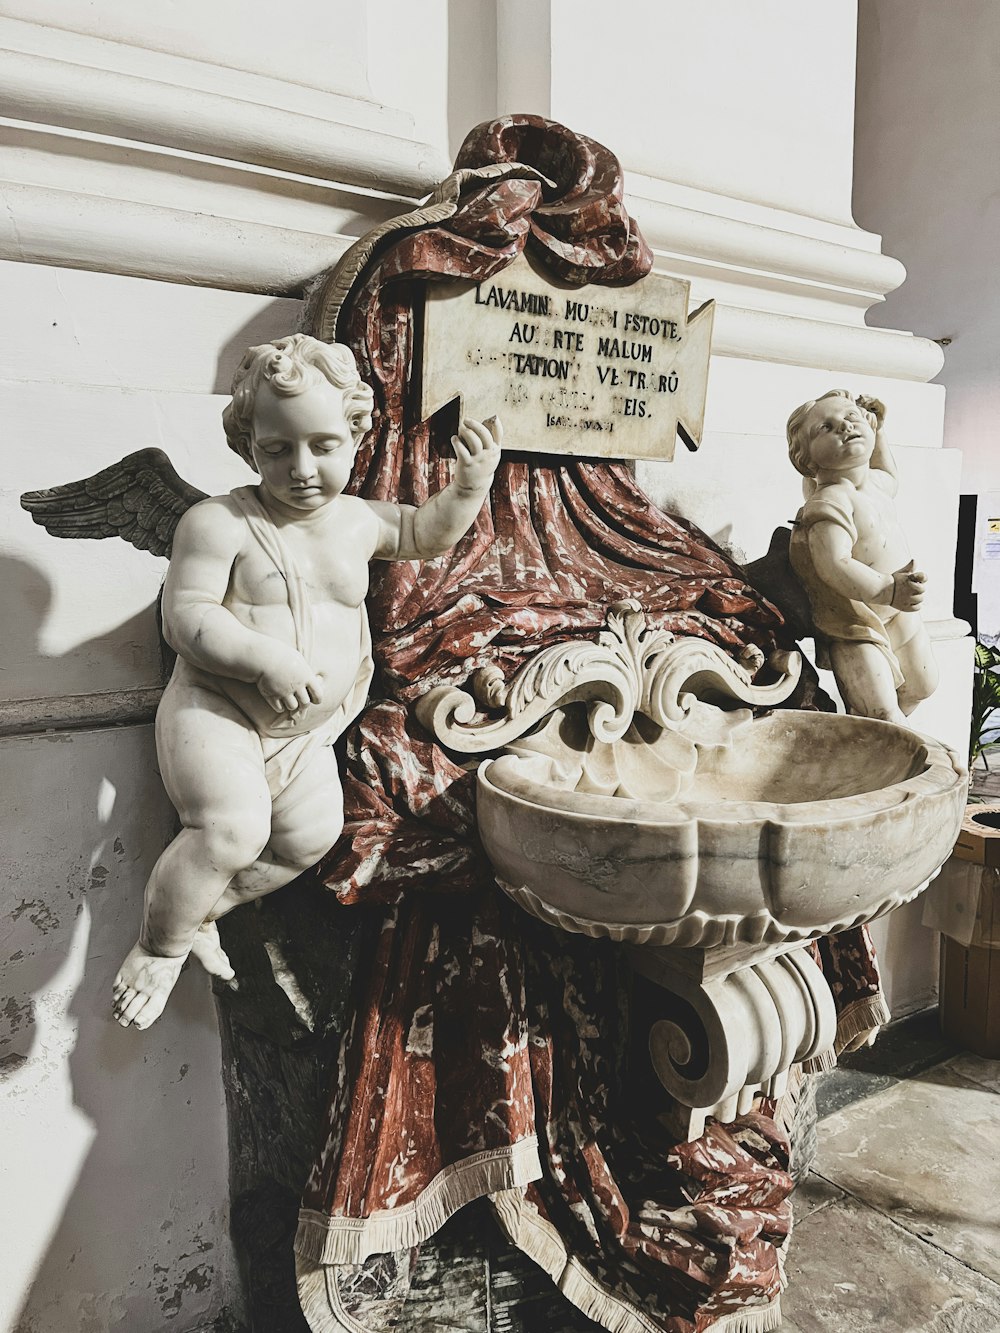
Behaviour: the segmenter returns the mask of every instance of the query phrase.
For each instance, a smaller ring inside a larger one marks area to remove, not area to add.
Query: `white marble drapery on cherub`
[[[156,715],[157,752],[164,783],[183,827],[155,864],[146,888],[142,931],[114,981],[114,1013],[120,1024],[145,1028],[159,1016],[189,953],[224,980],[234,977],[214,922],[232,908],[279,888],[318,860],[334,844],[343,826],[341,781],[331,744],[363,707],[373,670],[365,600],[370,559],[413,560],[438,556],[459,540],[478,516],[500,457],[500,426],[465,420],[452,442],[457,458],[452,482],[419,507],[370,501],[345,493],[360,439],[371,426],[372,390],[361,381],[350,348],[297,335],[249,350],[238,371],[224,422],[230,445],[260,474],[260,482],[190,506],[177,523],[162,605],[164,636],[179,656]]]
[[[885,406],[877,399],[833,390],[796,408],[787,422],[789,460],[804,477],[805,501],[798,513],[789,545],[789,560],[809,599],[820,665],[832,669],[848,713],[899,722],[936,689],[938,674],[929,637],[918,612],[925,593],[926,576],[916,568],[895,510],[897,472],[884,433]]]

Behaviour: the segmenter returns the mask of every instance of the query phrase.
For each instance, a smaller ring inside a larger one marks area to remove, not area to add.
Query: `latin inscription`
[[[702,430],[713,309],[711,303],[688,317],[688,283],[654,273],[630,287],[569,289],[558,286],[521,257],[490,282],[435,284],[426,301],[422,366],[424,418],[460,394],[465,415],[501,415],[505,430],[505,448],[611,457],[672,457],[677,433],[695,448]]]

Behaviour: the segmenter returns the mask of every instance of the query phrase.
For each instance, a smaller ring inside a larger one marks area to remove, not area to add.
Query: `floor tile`
[[[1000,1060],[992,1060],[966,1052],[948,1061],[945,1067],[955,1073],[995,1092],[1000,1094]]]
[[[939,1012],[936,1005],[892,1023],[882,1030],[874,1046],[841,1056],[840,1070],[858,1070],[873,1074],[890,1075],[899,1078],[909,1077],[960,1053],[960,1048],[941,1033]]]
[[[871,1073],[839,1066],[835,1070],[818,1076],[816,1093],[817,1115],[821,1121],[832,1114],[894,1086],[899,1080],[892,1075]]]
[[[887,1218],[855,1200],[845,1199],[815,1212],[795,1227],[788,1263],[789,1288],[782,1296],[783,1320],[780,1333],[996,1333],[1000,1325],[1000,1286],[896,1226]]]
[[[843,1191],[816,1173],[811,1173],[797,1185],[792,1195],[792,1200],[796,1227],[809,1215],[846,1197]]]
[[[819,1126],[820,1148],[815,1170],[830,1182],[895,1220],[901,1227],[999,1282],[1000,1276],[1000,1097],[944,1064],[830,1116]],[[1000,1317],[991,1332],[1000,1328]]]

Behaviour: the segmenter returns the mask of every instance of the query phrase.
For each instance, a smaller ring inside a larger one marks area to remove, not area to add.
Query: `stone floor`
[[[1000,1063],[956,1051],[938,1035],[934,1010],[891,1028],[874,1047],[822,1079],[818,1091],[819,1153],[812,1173],[796,1192],[796,1225],[788,1267],[789,1287],[783,1298],[783,1333],[1000,1333]]]

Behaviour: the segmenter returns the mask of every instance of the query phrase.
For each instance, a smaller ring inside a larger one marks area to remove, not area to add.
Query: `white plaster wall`
[[[911,328],[930,338],[951,338],[938,382],[948,387],[945,444],[963,452],[963,492],[969,494],[1000,489],[1000,175],[1000,81],[996,65],[1000,41],[1000,8],[991,0],[951,0],[947,6],[909,0],[865,0],[859,18],[855,211],[860,224],[883,233],[885,245],[907,265],[908,279],[872,317],[872,322]]]
[[[618,23],[604,9],[599,27],[579,21],[580,5],[573,0],[552,0],[552,114],[605,143],[614,145],[626,166],[648,176],[758,204],[850,225],[851,121],[842,111],[852,104],[854,73],[853,7],[846,3],[838,17],[830,5],[803,5],[797,0],[758,0],[755,4],[673,2],[626,6]]]
[[[973,589],[978,595],[977,614],[980,634],[1000,633],[1000,574],[994,561],[983,561],[986,519],[1000,515],[1000,277],[996,261],[1000,240],[1000,96],[995,54],[1000,42],[1000,10],[988,0],[956,0],[949,8],[873,0],[862,8],[859,35],[856,208],[859,219],[884,231],[886,242],[909,266],[911,277],[874,317],[878,321],[901,321],[934,337],[950,339],[939,381],[948,387],[945,442],[963,454],[962,492],[979,497]]]
[[[235,69],[326,90],[366,92],[367,35],[365,7],[341,4],[319,7],[308,0],[286,0],[279,9],[243,0],[214,0],[210,6],[198,0],[178,0],[151,10],[123,0],[103,0],[99,6],[83,6],[76,0],[5,0],[3,13],[12,18],[201,61],[210,66]]]

